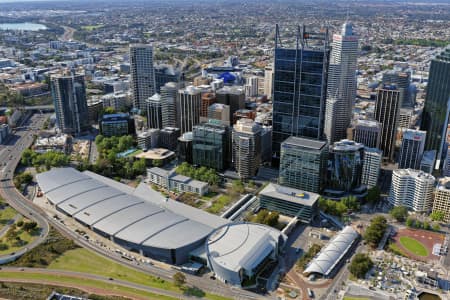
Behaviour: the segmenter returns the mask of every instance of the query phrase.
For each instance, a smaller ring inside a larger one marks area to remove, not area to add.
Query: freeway
[[[15,209],[24,216],[36,222],[41,229],[41,233],[39,237],[29,244],[23,249],[12,255],[1,257],[7,260],[12,257],[18,256],[35,247],[44,241],[49,231],[49,225],[41,210],[34,206],[14,187],[13,178],[15,169],[21,158],[22,151],[30,147],[33,141],[34,130],[23,129],[17,130],[13,137],[9,139],[7,144],[0,147],[0,165],[1,169],[0,178],[0,195]],[[46,119],[47,115],[34,115],[29,119],[25,120],[22,125],[41,128]]]
[[[50,217],[40,208],[24,197],[14,186],[12,180],[15,169],[21,158],[21,153],[26,149],[30,147],[33,141],[34,129],[42,127],[48,115],[44,114],[33,114],[29,120],[25,121],[22,125],[21,129],[17,130],[14,138],[10,140],[9,144],[0,147],[0,195],[13,207],[22,214],[36,221],[42,229],[42,235],[32,243],[28,245],[26,251],[36,246],[40,243],[44,241],[51,225],[68,238],[73,240],[79,245],[93,251],[114,261],[154,276],[158,276],[167,280],[172,281],[172,276],[178,271],[174,269],[168,270],[159,268],[155,266],[138,264],[138,262],[126,260],[119,256],[115,253],[109,252],[95,244],[88,241],[56,220]],[[208,278],[185,274],[187,279],[187,283],[208,292],[235,299],[271,299],[271,296],[264,296],[240,289],[231,287],[224,284],[217,280],[212,280]]]

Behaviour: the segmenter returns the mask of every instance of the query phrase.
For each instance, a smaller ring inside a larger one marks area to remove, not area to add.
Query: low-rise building
[[[276,211],[281,214],[298,218],[302,222],[309,223],[318,213],[318,202],[320,195],[312,192],[308,192],[301,190],[270,183],[259,193],[260,207],[272,211]]]
[[[154,167],[147,170],[148,179],[152,183],[172,191],[176,191],[180,193],[187,192],[194,193],[202,196],[208,192],[208,183],[196,180],[194,180],[189,177],[177,174],[174,170],[166,170],[158,167]]]
[[[143,150],[145,151],[149,149],[156,148],[158,145],[159,129],[151,128],[146,131],[142,132],[141,132],[137,135],[137,139],[138,147]]]
[[[134,119],[130,117],[130,115],[126,113],[120,113],[116,114],[109,114],[103,116],[101,122],[100,127],[102,135],[109,137],[114,136],[120,136],[129,134],[134,135],[135,133]]]
[[[138,159],[143,158],[147,161],[147,165],[158,165],[162,166],[164,165],[175,158],[175,154],[174,152],[167,149],[161,148],[155,148],[149,150],[145,152],[140,153],[134,156],[134,157]]]
[[[69,154],[70,150],[70,146],[69,148],[70,143],[69,138],[67,134],[63,134],[55,136],[38,138],[37,138],[33,147],[34,152],[43,153],[50,151],[54,151],[61,152],[67,154]]]

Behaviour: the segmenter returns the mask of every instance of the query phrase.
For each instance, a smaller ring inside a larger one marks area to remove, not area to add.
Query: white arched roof
[[[315,273],[320,274],[324,276],[328,276],[345,255],[359,235],[351,226],[347,226],[331,240],[326,247],[322,249],[316,257],[309,264],[303,273],[308,274]]]

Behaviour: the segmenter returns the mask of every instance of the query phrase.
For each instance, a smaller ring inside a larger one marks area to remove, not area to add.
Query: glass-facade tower
[[[425,145],[425,150],[437,150],[437,164],[439,164],[442,158],[449,115],[449,111],[450,107],[449,103],[450,99],[450,47],[447,47],[443,52],[434,58],[431,62],[426,97],[422,117],[421,130],[427,131],[427,135]]]
[[[272,148],[274,165],[278,164],[279,160],[281,143],[291,136],[305,137],[319,140],[323,138],[324,132],[324,126],[326,91],[327,75],[329,54],[328,37],[328,31],[317,33],[306,32],[304,27],[298,30],[295,47],[283,47],[279,35],[279,31],[277,26],[275,49],[273,84],[273,139]],[[315,43],[314,47],[308,43]]]

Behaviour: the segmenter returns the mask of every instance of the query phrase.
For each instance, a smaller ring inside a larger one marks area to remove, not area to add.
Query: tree
[[[186,281],[186,277],[183,273],[179,272],[176,272],[173,276],[174,284],[178,287],[180,287],[184,285]]]
[[[245,188],[243,182],[240,180],[233,180],[232,184],[232,188],[234,192],[241,194],[245,192]]]
[[[416,220],[414,218],[410,217],[409,216],[406,220],[406,226],[409,227],[413,227],[415,226],[415,222]]]
[[[356,197],[352,196],[349,196],[344,198],[340,201],[346,206],[347,211],[348,209],[352,210],[357,211],[360,209],[360,204]]]
[[[441,222],[443,221],[445,217],[445,213],[441,211],[433,211],[430,215],[431,220]]]
[[[373,262],[367,254],[359,253],[358,253],[353,258],[349,267],[349,271],[356,277],[361,279],[365,277],[365,274],[374,266]]]
[[[404,222],[408,215],[408,210],[406,207],[402,206],[396,206],[398,207],[394,207],[390,212],[390,215],[395,218],[398,222]]]
[[[380,200],[380,196],[381,192],[378,186],[375,186],[373,187],[367,191],[367,194],[366,199],[368,202],[373,204],[378,202]]]
[[[387,228],[387,219],[382,216],[377,216],[372,219],[370,224],[367,228],[364,234],[364,238],[372,247],[376,247],[378,245],[382,238]]]
[[[438,223],[434,223],[432,226],[432,230],[435,231],[440,231],[440,225]]]

